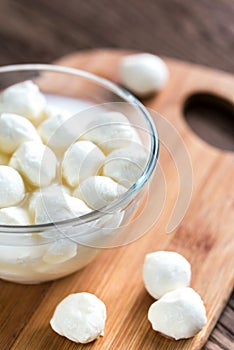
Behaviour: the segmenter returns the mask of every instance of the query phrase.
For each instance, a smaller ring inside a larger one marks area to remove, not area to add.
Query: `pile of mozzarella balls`
[[[199,294],[189,287],[191,278],[191,268],[189,262],[181,255],[175,252],[165,251],[157,251],[146,255],[143,267],[143,279],[146,289],[151,296],[158,300],[150,306],[148,313],[148,318],[154,330],[159,332],[163,335],[176,339],[184,339],[192,337],[200,331],[205,325],[207,321],[206,316],[206,311],[202,300]]]
[[[33,81],[25,81],[8,87],[0,95],[0,225],[24,225],[41,224],[68,219],[86,214],[93,210],[97,210],[117,199],[136,181],[141,174],[147,161],[147,155],[142,146],[138,135],[125,116],[121,113],[103,110],[89,118],[88,124],[83,123],[79,130],[79,119],[75,120],[68,112],[49,105],[45,97],[40,91],[38,86]],[[136,153],[137,144],[139,149]]]

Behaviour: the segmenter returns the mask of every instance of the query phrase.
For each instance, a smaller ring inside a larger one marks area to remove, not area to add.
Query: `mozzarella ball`
[[[104,335],[104,331],[106,316],[106,308],[104,303],[98,298],[94,295],[89,293],[83,292],[85,293],[78,293],[69,295],[59,303],[55,310],[54,314],[50,322],[52,329],[59,334],[75,342],[80,343],[87,343],[92,341]]]
[[[65,276],[69,273],[73,273],[78,270],[82,268],[92,261],[95,257],[98,254],[99,250],[82,245],[82,246],[78,244],[76,248],[75,246],[74,253],[77,255],[72,257],[72,250],[73,250],[72,246],[67,247],[62,243],[61,245],[62,251],[54,246],[51,245],[52,249],[46,247],[47,251],[42,258],[42,263],[40,263],[35,267],[35,271],[40,273],[44,275],[47,279],[51,279],[53,274],[53,278],[57,278]],[[49,255],[47,254],[50,249]]]
[[[162,90],[166,83],[169,77],[169,72],[167,67],[163,60],[157,56],[146,53],[141,54],[137,54],[131,55],[125,57],[121,60],[119,68],[120,82],[127,88],[135,94],[140,97],[144,97],[158,91]]]
[[[151,305],[148,312],[148,318],[151,323],[154,330],[177,340],[182,339],[186,339],[192,337],[200,331],[205,325],[207,321],[206,316],[206,311],[202,300],[198,293],[196,293],[192,288],[181,288],[167,293]]]
[[[31,268],[34,269],[35,267],[36,260],[41,259],[45,251],[45,245],[36,245],[36,240],[31,240],[32,245],[24,246],[19,245],[14,245],[14,241],[11,246],[4,246],[6,245],[0,246],[0,261],[3,261],[5,265],[6,264],[14,264],[18,266],[16,267],[11,267],[11,272],[12,274],[12,269],[16,275],[17,271],[17,268],[21,266],[25,268],[25,273],[26,275],[28,270],[29,272]],[[27,240],[29,240],[28,237]]]
[[[47,187],[41,188],[36,191],[35,191],[32,193],[28,203],[28,209],[30,214],[34,219],[35,217],[36,203],[39,197],[40,201],[44,201],[44,196],[56,196],[57,194],[57,198],[61,198],[61,200],[64,200],[64,194],[66,194],[70,195],[70,189],[67,187],[63,185],[60,185],[56,183],[57,184],[53,184]]]
[[[29,225],[30,223],[30,219],[28,213],[25,209],[18,207],[11,207],[7,208],[4,208],[0,209],[0,225]]]
[[[44,187],[49,185],[56,176],[56,171],[57,161],[56,157],[51,149],[42,144],[37,143],[29,141],[22,144],[15,152],[10,160],[9,165],[18,170],[25,179],[32,185],[38,187]]]
[[[109,204],[115,200],[127,190],[126,188],[118,184],[111,179],[107,177],[103,176],[92,176],[83,181],[80,185],[74,192],[73,195],[78,198],[82,199],[88,206],[95,210],[102,208]]]
[[[57,153],[60,154],[66,151],[66,150],[79,136],[79,132],[75,124],[75,118],[70,118],[67,114],[63,112],[55,115],[46,120],[38,127],[38,131],[44,142],[53,150]]]
[[[46,247],[47,249],[45,253],[42,258],[43,261],[48,264],[59,264],[67,261],[71,259],[77,255],[77,244],[67,239],[59,239],[52,243],[50,244]]]
[[[78,199],[68,195],[64,195],[63,199],[59,198],[59,199],[55,196],[47,195],[42,196],[42,197],[35,200],[35,204],[34,210],[32,205],[30,205],[31,213],[35,212],[33,217],[35,224],[42,224],[61,221],[81,216],[90,212],[91,210],[86,206],[84,202]]]
[[[72,114],[60,106],[58,107],[56,101],[52,102],[56,105],[53,105],[47,104],[44,109],[44,114],[46,117],[46,119],[49,119],[58,116],[63,116],[69,118],[69,116]],[[59,96],[58,99],[60,99]],[[50,97],[51,99],[51,96]]]
[[[43,112],[46,105],[46,101],[44,96],[40,92],[38,86],[31,81],[24,81],[24,82],[13,85],[9,87],[5,90],[3,92],[0,96],[0,112],[5,112],[18,114],[30,120],[36,125],[43,117]]]
[[[103,214],[100,219],[94,220],[87,224],[84,223],[81,228],[79,225],[79,230],[78,243],[86,246],[98,248],[106,248],[120,245],[118,238],[120,233],[118,229],[120,226],[124,218],[124,211],[116,211],[112,214],[104,213]]]
[[[1,165],[0,168],[0,208],[12,206],[17,204],[21,201],[22,201],[25,196],[25,190],[23,181],[19,173],[14,169],[8,166]]]
[[[70,146],[66,152],[62,164],[62,170],[63,176],[66,181],[70,186],[74,187],[87,178],[91,176],[97,175],[97,174],[101,167],[105,159],[105,157],[103,153],[96,145],[89,141],[79,141]]]
[[[35,224],[43,224],[52,222],[56,222],[69,219],[76,217],[89,213],[91,211],[82,200],[71,196],[66,193],[62,187],[56,186],[52,187],[45,190],[40,193],[39,192],[32,196],[29,205],[29,211]]]
[[[181,255],[175,252],[165,251],[157,251],[146,255],[143,267],[143,279],[146,289],[152,297],[156,299],[160,298],[166,293],[173,290],[180,288],[189,286],[191,278],[191,268],[189,262]]]
[[[98,145],[103,150],[108,153],[115,149],[122,148],[128,146],[132,141],[140,143],[139,137],[134,128],[130,125],[128,120],[122,113],[116,112],[107,112],[105,113],[101,113],[95,116],[95,118],[86,126],[86,132],[82,136],[83,139],[92,141]]]
[[[28,141],[32,141],[41,143],[41,140],[35,128],[30,121],[25,118],[15,114],[7,113],[2,113],[0,116],[0,149],[5,153],[10,154],[14,152],[23,142]]]
[[[131,146],[113,151],[106,158],[105,163],[103,169],[103,175],[113,178],[112,179],[128,188],[132,186],[138,179],[143,172],[147,162],[148,158],[147,153],[141,145],[137,144],[130,145]]]

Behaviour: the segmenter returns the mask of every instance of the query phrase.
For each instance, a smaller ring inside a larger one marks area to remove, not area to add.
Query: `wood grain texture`
[[[158,349],[156,350],[184,350],[199,349],[203,346],[216,322],[231,292],[233,281],[234,248],[233,243],[233,174],[234,167],[233,153],[220,151],[206,144],[193,134],[184,121],[181,112],[182,102],[191,92],[208,89],[234,102],[233,90],[234,78],[227,74],[167,59],[171,74],[170,82],[164,91],[155,98],[145,101],[146,105],[160,112],[174,125],[182,135],[191,156],[194,174],[194,190],[191,204],[183,221],[172,235],[165,234],[169,210],[177,197],[176,170],[166,149],[162,146],[159,160],[159,164],[164,173],[168,187],[165,209],[160,219],[149,233],[134,243],[127,246],[103,251],[96,260],[80,272],[61,280],[37,286],[20,286],[0,281],[0,299],[2,311],[0,317],[0,349],[28,350],[63,349],[144,350]],[[208,323],[204,330],[192,339],[175,342],[153,332],[147,319],[147,311],[153,300],[144,289],[141,277],[141,268],[145,254],[151,251],[161,249],[175,250],[187,257],[191,263],[193,272],[192,285],[202,296],[206,305],[208,317]],[[55,334],[49,327],[49,321],[58,302],[69,293],[87,291],[94,293],[107,304],[108,316],[104,337],[89,345],[77,345]],[[83,68],[116,81],[116,68],[122,52],[103,50],[68,56],[57,63]],[[233,304],[230,305],[205,347],[206,350],[232,349],[233,341],[231,330],[233,315]],[[156,195],[158,184],[156,180],[151,189]],[[158,125],[160,137],[165,137],[163,128]]]

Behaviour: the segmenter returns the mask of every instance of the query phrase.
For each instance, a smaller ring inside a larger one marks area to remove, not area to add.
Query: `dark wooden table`
[[[99,47],[109,47],[137,49],[193,62],[234,73],[234,0],[228,0],[123,0],[66,0],[0,0],[0,65],[30,62],[50,62],[70,52],[85,49]],[[230,345],[234,340],[233,335],[234,329],[234,294],[233,294],[206,345],[204,350],[218,350],[222,349],[231,350]]]

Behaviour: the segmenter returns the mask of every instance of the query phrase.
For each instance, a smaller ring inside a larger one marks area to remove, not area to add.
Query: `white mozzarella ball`
[[[87,343],[92,341],[104,335],[104,330],[106,318],[106,308],[104,303],[98,298],[94,295],[89,293],[82,293],[70,294],[59,303],[50,322],[52,329],[57,333],[75,342],[80,343]]]
[[[38,127],[38,131],[44,142],[52,149],[57,153],[61,154],[61,153],[65,152],[68,147],[78,138],[80,134],[76,124],[77,124],[75,118],[71,118],[65,113],[59,113],[47,119]]]
[[[52,150],[44,145],[30,141],[29,141],[22,144],[14,153],[10,161],[9,165],[18,170],[27,181],[32,185],[38,187],[44,187],[49,185],[55,177],[56,175],[57,160]]]
[[[62,172],[64,178],[70,186],[74,187],[87,178],[91,176],[97,175],[105,159],[105,157],[103,153],[95,144],[90,141],[79,141],[70,146],[66,152],[62,164]]]
[[[0,116],[0,149],[5,153],[10,154],[14,152],[23,142],[27,141],[42,142],[35,128],[31,122],[25,118],[15,114],[7,113],[2,113]]]
[[[138,135],[135,130],[130,124],[128,120],[122,113],[116,112],[107,112],[105,113],[101,113],[96,115],[94,119],[87,125],[86,131],[82,136],[83,139],[91,141],[95,143],[106,152],[108,153],[115,149],[122,148],[128,146],[132,141],[140,143]]]
[[[65,276],[69,273],[72,273],[82,268],[92,261],[95,257],[98,254],[99,250],[82,245],[82,246],[78,244],[77,247],[67,246],[62,243],[60,247],[60,241],[59,243],[59,247],[51,244],[49,249],[46,245],[47,250],[42,259],[43,264],[39,262],[39,264],[35,267],[34,271],[38,272],[46,277],[50,278],[57,278]],[[75,254],[76,252],[76,256],[72,256],[74,251]],[[62,255],[60,249],[62,247]],[[49,250],[49,255],[47,254]]]
[[[118,245],[118,237],[120,233],[119,228],[124,218],[124,211],[118,211],[113,214],[103,214],[100,219],[95,220],[88,224],[84,224],[81,226],[79,226],[79,230],[78,243],[91,247],[100,248],[109,247]]]
[[[87,205],[93,209],[97,210],[104,207],[109,204],[115,200],[127,190],[126,188],[118,184],[110,178],[103,176],[92,176],[83,181],[77,188],[74,192],[73,195],[78,198],[82,199]]]
[[[0,112],[6,112],[18,114],[25,117],[31,121],[36,124],[43,118],[43,112],[46,105],[46,101],[44,96],[40,92],[38,86],[31,81],[24,81],[24,82],[13,85],[9,87],[5,90],[3,92],[0,96]]]
[[[52,186],[46,190],[46,189],[40,193],[38,191],[31,199],[29,205],[29,210],[35,224],[41,224],[66,220],[86,214],[91,211],[82,200],[71,196],[65,192],[63,188],[58,186]]]
[[[196,293],[192,288],[181,288],[167,293],[151,305],[148,312],[148,318],[151,323],[154,330],[177,340],[182,339],[186,339],[192,337],[200,331],[205,325],[207,321],[206,316],[206,311],[202,300],[198,293]]]
[[[70,189],[67,187],[63,185],[60,185],[56,183],[57,184],[53,184],[47,187],[41,188],[31,194],[31,197],[28,204],[28,209],[30,214],[34,219],[35,217],[36,203],[38,199],[39,198],[41,202],[42,201],[44,200],[43,197],[46,196],[56,196],[61,199],[64,200],[64,194],[66,194],[70,195]]]
[[[0,225],[30,225],[30,219],[28,213],[25,209],[18,207],[10,207],[8,208],[4,208],[0,209]]]
[[[19,173],[14,169],[8,166],[1,165],[0,168],[0,208],[12,206],[17,204],[21,201],[22,201],[25,196],[25,189],[23,181]]]
[[[61,221],[81,216],[90,212],[90,210],[85,204],[85,203],[77,198],[72,197],[68,195],[64,195],[63,199],[59,199],[55,196],[50,196],[46,195],[41,198],[35,201],[34,218],[35,224],[42,224]]]
[[[45,253],[42,258],[43,261],[48,264],[59,264],[67,261],[71,259],[76,256],[77,252],[77,244],[67,239],[60,239],[55,242],[50,244],[46,247],[47,249]]]
[[[46,117],[46,119],[52,118],[58,116],[66,116],[68,119],[71,114],[69,112],[62,108],[61,110],[61,108],[54,105],[49,105],[49,104],[45,106],[44,110],[44,114]]]
[[[167,67],[165,63],[162,59],[157,56],[146,53],[141,54],[137,54],[131,55],[125,57],[121,60],[119,68],[120,82],[127,88],[134,93],[140,97],[144,97],[158,91],[162,90],[166,83],[169,77],[169,72]]]
[[[181,255],[175,252],[165,251],[156,251],[158,252],[148,253],[145,257],[142,274],[145,287],[149,294],[156,299],[160,298],[166,293],[173,290],[180,288],[189,286],[191,278],[191,267],[188,261]]]
[[[45,245],[37,245],[34,241],[34,245],[24,246],[17,245],[17,246],[11,245],[13,246],[0,246],[0,261],[4,261],[4,263],[16,264],[18,266],[25,267],[25,271],[30,270],[30,264],[34,269],[35,267],[35,261],[42,258],[43,255],[45,251]]]
[[[106,158],[105,163],[103,169],[103,174],[114,179],[114,180],[128,188],[132,186],[137,180],[143,172],[146,165],[148,159],[148,155],[143,146],[134,143],[131,146],[113,151]]]

